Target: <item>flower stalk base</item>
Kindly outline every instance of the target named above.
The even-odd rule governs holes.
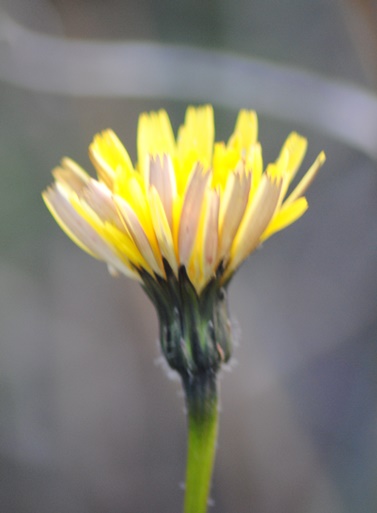
[[[206,513],[207,509],[217,442],[218,426],[218,402],[216,378],[216,374],[211,372],[200,375],[182,378],[183,385],[185,392],[188,417],[188,443],[185,492],[184,513]]]

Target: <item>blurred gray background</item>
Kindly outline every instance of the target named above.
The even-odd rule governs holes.
[[[104,44],[137,40],[210,49],[314,72],[324,79],[369,88],[372,100],[377,81],[377,13],[373,1],[175,0],[3,0],[0,13],[0,481],[0,510],[5,513],[177,513],[182,510],[186,431],[181,388],[161,362],[157,338],[157,320],[152,307],[136,282],[108,276],[106,266],[86,256],[61,232],[42,203],[40,193],[51,181],[50,170],[67,154],[91,171],[86,151],[94,132],[112,126],[135,158],[135,138],[138,113],[147,110],[167,107],[176,130],[183,117],[187,102],[173,97],[146,98],[64,93],[74,79],[51,44],[42,46],[57,66],[45,78],[41,69],[28,67],[30,60],[21,57],[33,48],[14,33],[14,22],[36,34]],[[377,379],[376,372],[377,314],[377,165],[369,156],[323,130],[320,121],[333,115],[319,103],[310,107],[317,113],[316,124],[299,116],[300,124],[274,116],[266,106],[260,114],[260,135],[266,162],[275,158],[288,132],[295,128],[310,139],[306,168],[322,148],[327,152],[327,163],[308,193],[310,209],[298,223],[267,241],[242,267],[230,286],[230,305],[236,342],[233,361],[221,376],[221,420],[219,446],[212,492],[214,504],[210,511],[221,513],[365,513],[377,511]],[[236,116],[230,86],[228,106],[216,100],[217,139],[227,139],[233,128]],[[289,110],[290,91],[274,82],[276,101]],[[63,71],[62,90],[56,93],[44,87],[57,70]],[[349,135],[358,130],[351,119],[329,119]],[[222,69],[230,84],[240,81],[237,66]],[[169,84],[177,81],[174,70],[156,70]],[[115,85],[117,78],[104,69],[104,83]],[[24,74],[35,79],[34,87],[23,86]],[[200,88],[206,79],[199,73],[192,79]],[[245,107],[259,107],[252,92]],[[357,114],[364,115],[356,101],[352,106]],[[216,102],[207,92],[201,101]],[[373,116],[366,108],[365,121]],[[342,99],[345,110],[351,102]],[[19,43],[18,54],[11,51]],[[300,89],[305,102],[305,86]]]

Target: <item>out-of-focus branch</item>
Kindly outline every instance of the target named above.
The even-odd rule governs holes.
[[[373,82],[375,87],[377,87],[377,4],[376,0],[344,0],[345,11],[345,19],[352,35],[361,60],[364,66],[366,73]]]
[[[203,49],[146,42],[104,42],[67,39],[33,32],[23,27],[5,15],[0,17],[0,80],[35,91],[76,96],[169,98],[189,102],[203,102],[207,101],[230,108],[252,107],[263,113],[278,118],[313,126],[317,129],[360,150],[377,160],[377,98],[374,94],[352,85],[329,80],[309,72],[246,57]]]

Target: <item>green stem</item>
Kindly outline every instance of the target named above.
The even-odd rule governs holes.
[[[188,444],[185,493],[184,513],[206,513],[207,509],[216,447],[218,428],[218,413],[216,379],[215,373],[209,372],[198,376],[183,378],[183,383],[186,394],[186,398],[188,413]]]

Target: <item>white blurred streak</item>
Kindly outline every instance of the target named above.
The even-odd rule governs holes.
[[[270,63],[257,59],[197,48],[144,42],[105,42],[68,39],[34,32],[20,25],[2,11],[0,22],[0,80],[34,91],[75,96],[164,98],[174,100],[203,102],[208,101],[228,108],[253,107],[261,113],[311,126],[377,159],[377,96],[353,85],[326,79],[310,72]]]

